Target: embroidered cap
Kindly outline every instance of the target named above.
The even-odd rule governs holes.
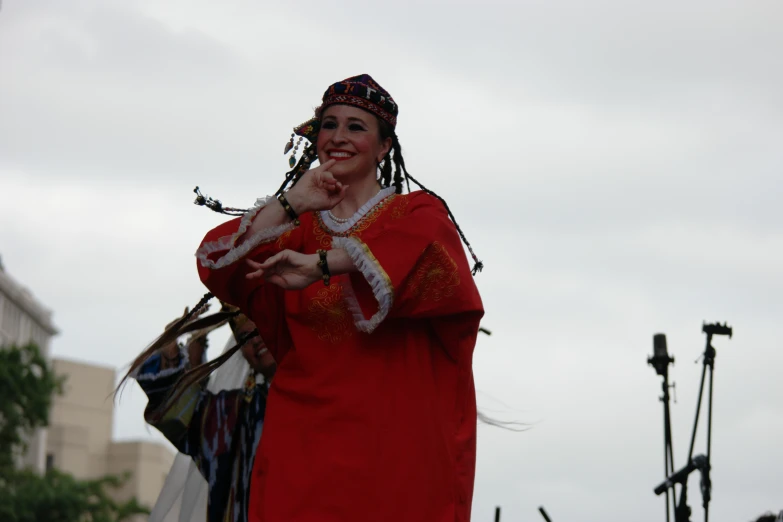
[[[332,105],[343,104],[357,107],[370,112],[389,124],[393,129],[396,125],[398,113],[398,106],[389,93],[383,88],[368,74],[363,74],[343,80],[332,85],[327,89],[322,98],[322,103],[315,111],[315,117],[293,129],[296,134],[303,137],[312,143],[316,141],[320,126],[320,118],[323,110]]]

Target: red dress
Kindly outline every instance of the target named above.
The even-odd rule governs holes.
[[[237,244],[263,201],[241,219],[231,220],[208,233],[198,253],[200,279],[219,298],[239,307],[252,318],[279,365],[269,393],[264,429],[256,456],[250,487],[250,522],[469,522],[474,480],[477,414],[472,369],[472,356],[483,307],[455,227],[440,201],[422,192],[396,196],[391,189],[384,189],[347,223],[336,223],[325,212],[304,214],[298,227],[289,224],[263,231]],[[262,260],[286,248],[308,254],[339,246],[347,251],[360,271],[332,278],[330,287],[317,282],[300,291],[285,291],[275,285],[244,279],[249,267],[241,258]]]

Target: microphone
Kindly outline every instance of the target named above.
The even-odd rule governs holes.
[[[708,469],[707,460],[704,455],[698,455],[692,459],[690,463],[667,478],[667,479],[654,489],[655,495],[660,495],[675,484],[682,483],[686,481],[690,473],[697,469]]]
[[[668,355],[666,338],[665,334],[660,333],[653,336],[653,356],[648,358],[648,364],[653,366],[655,368],[658,375],[665,375],[669,364],[674,362],[674,358]]]
[[[654,357],[664,357],[664,358],[668,356],[666,338],[665,334],[655,334],[653,338],[654,350]]]

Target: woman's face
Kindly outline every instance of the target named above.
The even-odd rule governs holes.
[[[360,179],[366,176],[376,177],[377,165],[389,151],[392,145],[391,137],[380,141],[378,120],[371,113],[355,107],[344,105],[334,105],[327,108],[321,116],[321,126],[317,141],[317,148],[319,160],[322,164],[331,159],[337,160],[336,164],[329,169],[334,176],[344,182],[350,183],[350,179]]]
[[[245,343],[240,349],[243,355],[251,367],[256,371],[264,373],[265,370],[273,366],[275,363],[274,359],[262,341],[260,336],[256,335]],[[255,329],[255,325],[248,320],[243,326],[239,328],[235,337],[239,338],[250,333]]]

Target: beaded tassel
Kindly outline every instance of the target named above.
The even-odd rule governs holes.
[[[294,139],[295,135],[296,134],[292,133],[290,139],[286,144],[284,150],[284,155],[288,154],[288,153],[294,146]]]
[[[296,154],[302,142],[303,138],[303,137],[300,136],[295,146],[294,147],[290,157],[289,158],[289,168],[293,168],[296,163]],[[293,144],[293,136],[291,140],[287,146]]]

